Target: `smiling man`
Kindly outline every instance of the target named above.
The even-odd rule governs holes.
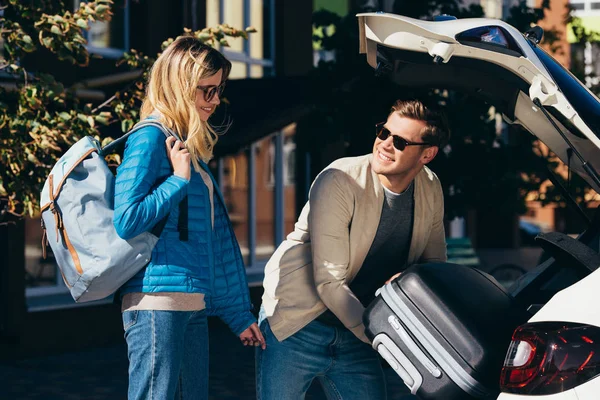
[[[303,398],[313,379],[318,378],[329,398],[354,399],[384,399],[386,395],[384,375],[376,352],[369,346],[362,321],[363,310],[374,298],[377,289],[408,266],[418,262],[446,262],[446,247],[443,223],[443,194],[438,178],[426,165],[448,141],[449,131],[443,115],[428,108],[419,100],[395,102],[386,122],[376,125],[376,137],[372,154],[337,160],[320,173],[313,184],[306,204],[293,231],[274,253],[265,268],[264,293],[259,322],[267,343],[266,349],[256,350],[257,399],[278,400]]]

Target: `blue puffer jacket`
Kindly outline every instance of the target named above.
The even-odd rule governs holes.
[[[237,336],[256,321],[252,313],[242,256],[224,205],[224,201],[216,183],[206,164],[200,163],[213,180],[214,228],[211,219],[211,206],[208,189],[199,173],[193,170],[189,181],[174,175],[167,157],[164,134],[156,127],[143,127],[128,138],[122,163],[118,168],[115,188],[114,221],[117,232],[125,240],[150,230],[169,213],[168,220],[153,251],[150,263],[122,287],[121,293],[138,292],[171,292],[204,293],[208,315],[218,315]],[[177,226],[180,201],[188,195],[188,221],[189,237],[187,242],[180,241]]]

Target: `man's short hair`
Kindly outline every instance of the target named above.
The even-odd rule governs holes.
[[[396,113],[400,116],[414,120],[423,121],[426,125],[425,129],[421,132],[423,142],[427,142],[442,149],[448,142],[450,136],[450,132],[446,116],[440,110],[427,106],[422,102],[418,100],[397,100],[392,107],[389,115]]]

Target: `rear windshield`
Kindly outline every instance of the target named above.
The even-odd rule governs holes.
[[[596,136],[600,138],[600,104],[593,94],[591,94],[585,86],[566,69],[559,63],[542,49],[536,46],[532,46],[534,51],[554,79],[569,102],[575,109],[579,115]]]

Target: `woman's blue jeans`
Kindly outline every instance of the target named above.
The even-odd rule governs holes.
[[[207,319],[205,311],[157,311],[133,310],[124,312],[122,316],[128,350],[129,366],[128,400],[157,399],[163,400],[178,399],[208,399],[208,359],[209,355]]]
[[[257,346],[256,357],[257,400],[302,400],[315,377],[319,380],[328,399],[360,400],[375,399],[386,399],[385,377],[377,353],[367,344],[361,341],[347,329],[330,326],[317,321],[312,322],[289,338],[279,342],[271,331],[268,321],[264,319],[259,323],[268,347],[264,350]]]

